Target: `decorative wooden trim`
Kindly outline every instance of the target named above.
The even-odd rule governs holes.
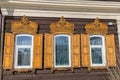
[[[14,39],[15,35],[10,33],[5,33],[4,47],[4,51],[3,62],[3,69],[9,70],[13,69],[13,65],[14,59],[13,60],[14,56],[14,41],[15,43]]]
[[[63,16],[62,16],[60,20],[60,21],[52,23],[51,22],[50,28],[50,32],[54,34],[65,33],[69,34],[74,33],[74,24],[69,22],[65,20]]]
[[[11,32],[15,34],[21,34],[19,33],[25,34],[23,33],[32,34],[36,34],[37,33],[38,23],[34,22],[28,20],[28,17],[27,19],[24,15],[21,19],[21,21],[16,21],[11,23],[11,28],[12,26]]]
[[[115,44],[114,34],[110,34],[105,36],[106,42],[106,54],[107,66],[112,67],[116,67],[117,63],[116,60],[117,56],[116,58]]]
[[[32,69],[15,69],[10,72],[12,73],[16,73],[14,72],[19,73],[29,73],[33,72],[34,74],[34,70]]]
[[[90,65],[90,51],[89,38],[89,34],[81,34],[81,53],[82,63],[82,67],[88,67],[89,69]]]
[[[72,68],[53,68],[52,71],[68,71],[74,69]]]
[[[108,28],[107,24],[103,23],[99,21],[98,17],[96,17],[95,21],[91,23],[87,24],[86,23],[85,30],[86,28],[86,33],[91,34],[102,34],[103,35],[108,33]]]
[[[33,68],[36,69],[42,69],[42,52],[43,48],[42,50],[43,46],[42,44],[43,42],[43,34],[35,34],[34,37],[34,41],[33,54]]]
[[[80,42],[80,34],[73,34],[75,35],[71,35],[71,39],[72,39],[71,43],[72,47],[71,45],[72,49],[71,53],[72,51],[71,58],[71,63],[73,68],[80,68],[81,64],[80,66],[81,62],[81,57],[80,53],[81,51],[80,47],[81,43]]]
[[[44,68],[53,68],[54,64],[54,55],[53,57],[54,53],[54,38],[53,34],[51,34],[45,33],[44,36],[45,37],[44,40]]]
[[[55,71],[72,71],[73,73],[73,68],[71,68],[65,67],[67,68],[64,67],[62,68],[53,68],[51,69],[52,73]]]
[[[107,71],[107,66],[97,66],[95,67],[88,67],[88,71],[90,72],[92,70],[102,70],[106,69]]]
[[[99,67],[91,67],[91,69],[107,69],[107,66],[101,66]]]

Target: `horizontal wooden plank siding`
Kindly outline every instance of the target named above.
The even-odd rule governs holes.
[[[16,72],[12,74],[11,71],[3,71],[3,80],[108,80],[107,77],[107,71],[105,70],[91,70],[91,73],[90,71],[89,73],[87,68],[77,68],[79,69],[74,69],[74,72],[70,71],[55,71],[53,74],[52,71],[49,69],[44,69],[36,70],[36,73],[32,72],[26,73],[16,73]],[[61,18],[55,17],[57,18],[53,17],[28,17],[29,20],[34,21],[39,23],[37,24],[39,24],[37,33],[50,33],[50,29],[49,27],[52,22],[55,22],[59,20]],[[85,33],[85,24],[89,23],[94,21],[94,19],[75,18],[65,18],[66,20],[75,24],[75,33],[79,33],[80,34]],[[117,26],[116,22],[117,23],[115,19],[100,19],[100,21],[105,23],[108,24],[110,23],[108,22],[112,22],[114,24],[112,25],[107,25],[109,26],[108,29],[108,34],[114,34],[115,36],[115,40],[116,52],[118,52],[118,46],[119,48],[118,39]],[[11,16],[6,16],[5,19],[5,32],[11,32],[11,23],[14,21],[19,20],[22,18],[18,16],[15,17]],[[44,54],[44,51],[43,52]],[[44,66],[44,63],[43,64]]]
[[[84,80],[82,79],[87,80],[94,80],[92,79],[97,80],[104,80],[102,79],[106,78],[107,75],[105,70],[99,71],[91,71],[90,73],[85,69],[81,69],[81,71],[78,69],[76,69],[74,73],[72,72],[65,72],[63,71],[54,73],[54,74],[50,72],[52,71],[48,70],[39,70],[38,69],[37,74],[25,73],[10,75],[12,74],[8,71],[4,71],[4,77],[3,75],[4,79],[5,80],[62,80],[60,79],[65,80]]]

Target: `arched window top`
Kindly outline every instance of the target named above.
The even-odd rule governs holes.
[[[64,34],[58,34],[53,37],[58,37],[62,36],[66,37],[70,37],[70,35]]]
[[[105,37],[102,35],[90,35],[90,37]]]
[[[103,40],[104,36],[100,35],[91,35],[90,38],[90,45],[103,45]]]
[[[16,37],[25,36],[33,37],[32,36],[34,35],[28,34],[17,34]]]
[[[17,45],[32,45],[32,37],[34,36],[27,34],[18,34],[20,35],[16,35],[17,43]]]

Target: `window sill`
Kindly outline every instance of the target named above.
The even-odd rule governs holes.
[[[107,66],[92,66],[88,68],[88,71],[95,70],[103,69],[107,69]]]
[[[52,73],[55,71],[72,71],[73,73],[73,68],[69,67],[60,67],[58,68],[54,68],[52,69]]]
[[[14,69],[10,71],[13,73],[35,73],[35,70],[30,68],[29,69],[23,68],[19,69]]]

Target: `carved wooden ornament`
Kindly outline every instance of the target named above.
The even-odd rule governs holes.
[[[60,20],[60,21],[52,23],[51,22],[50,28],[50,32],[56,34],[62,33],[66,33],[69,34],[74,33],[74,24],[66,21],[63,16],[62,16]]]
[[[98,20],[98,18],[96,18],[94,22],[87,24],[86,23],[85,30],[86,28],[86,33],[91,34],[107,34],[108,32],[108,28],[107,24],[103,23]]]
[[[38,26],[39,25],[35,22],[29,21],[24,15],[21,20],[22,21],[18,21],[12,22],[11,28],[12,26],[11,32],[15,34],[21,34],[19,33],[25,34],[23,33],[32,34],[36,34]]]

